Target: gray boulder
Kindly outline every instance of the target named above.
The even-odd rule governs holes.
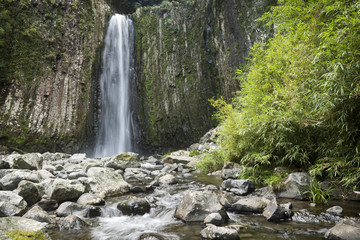
[[[17,188],[20,181],[25,180],[37,183],[41,181],[42,179],[39,174],[39,173],[35,171],[25,170],[16,170],[7,174],[2,178],[0,180],[0,186],[1,184],[3,190],[13,190]]]
[[[89,169],[87,173],[89,177],[89,184],[91,192],[98,195],[102,198],[121,195],[121,194],[129,192],[130,188],[129,184],[125,181],[121,175],[110,168],[93,167]]]
[[[83,194],[85,190],[85,186],[84,185],[80,183],[62,179],[55,179],[52,184],[51,186],[48,186],[47,190],[46,188],[47,195],[49,199],[54,200],[60,203],[60,202],[64,202],[70,200],[75,200]]]
[[[360,223],[349,219],[344,219],[340,221],[335,225],[335,226],[327,231],[325,235],[325,239],[336,240],[358,240],[360,237]]]
[[[87,173],[89,169],[91,169],[93,167],[104,167],[104,161],[106,161],[110,159],[111,158],[104,158],[100,160],[96,159],[85,159],[87,160],[83,162],[82,172]]]
[[[5,218],[0,218],[0,236],[5,236],[5,233],[9,231],[17,229],[17,230],[28,231],[43,231],[46,229],[47,223],[40,222],[30,219],[22,217],[3,217]]]
[[[74,171],[76,172],[71,172],[68,176],[69,179],[73,180],[78,179],[84,177],[88,177],[85,173],[78,171]]]
[[[0,169],[10,169],[10,165],[7,161],[0,159]]]
[[[286,220],[291,218],[293,213],[292,214],[291,207],[292,209],[291,203],[278,205],[276,199],[272,199],[267,202],[267,205],[265,209],[264,208],[263,216],[269,221],[274,221],[274,222]]]
[[[236,211],[239,212],[245,212],[258,213],[262,213],[267,206],[267,200],[261,197],[249,196],[251,197],[247,197],[239,199],[238,201],[231,205],[231,208]]]
[[[174,163],[178,164],[182,164],[187,165],[198,161],[198,159],[193,157],[185,156],[181,156],[167,155],[162,161],[162,163],[174,164]]]
[[[117,207],[123,214],[124,215],[143,215],[150,212],[150,207],[151,209],[149,202],[144,198],[132,198],[118,203]]]
[[[87,214],[87,209],[85,206],[72,202],[65,202],[61,204],[56,211],[56,215],[60,217],[65,217],[71,215],[76,215],[85,217]]]
[[[160,177],[159,178],[159,184],[162,185],[172,185],[178,183],[177,179],[176,178],[176,177],[171,174],[166,174]]]
[[[222,179],[238,179],[239,175],[239,172],[243,171],[244,167],[236,163],[228,162],[229,163],[225,163],[224,166],[221,171],[221,175]]]
[[[112,168],[116,170],[119,169],[124,170],[127,168],[139,168],[141,165],[140,158],[138,154],[130,152],[125,152],[115,156],[108,161],[105,165],[105,167]]]
[[[205,239],[227,240],[240,240],[240,238],[237,230],[226,227],[218,227],[214,225],[210,224],[208,224],[207,227],[200,232],[202,238]]]
[[[28,181],[24,180],[19,183],[16,191],[18,194],[18,195],[22,196],[29,206],[31,206],[37,202],[40,201],[42,196],[39,190],[39,189],[35,183]]]
[[[69,215],[61,220],[59,224],[60,228],[60,230],[78,230],[84,227],[88,226],[88,224],[80,218],[77,216],[73,215]]]
[[[343,212],[343,208],[339,206],[334,206],[326,210],[326,212],[334,215],[338,215],[338,216],[342,215]]]
[[[149,171],[139,168],[126,168],[124,175],[125,180],[128,182],[136,182],[143,181],[150,173]]]
[[[220,225],[225,223],[227,219],[226,220],[223,216],[218,213],[212,213],[208,215],[204,220],[204,224],[211,224],[219,226]]]
[[[95,194],[89,193],[85,193],[81,195],[77,201],[78,204],[85,205],[105,205],[105,203],[104,199],[99,196]]]
[[[22,197],[17,194],[13,192],[7,191],[0,191],[0,217],[13,216],[20,216],[24,214],[26,210],[27,206],[26,202]]]
[[[28,154],[20,155],[14,158],[13,159],[13,168],[16,169],[22,169],[37,170],[42,169],[43,160],[43,156],[39,153],[30,153]]]
[[[248,194],[254,191],[255,188],[253,183],[249,179],[243,180],[237,180],[229,179],[222,182],[221,187],[224,190],[229,191],[237,195],[243,196]]]
[[[186,222],[203,222],[208,215],[212,213],[218,213],[225,219],[229,219],[224,208],[220,203],[217,196],[214,192],[208,191],[201,191],[187,190],[184,195],[180,203],[177,207],[174,216],[175,217],[182,220]]]
[[[49,214],[40,207],[41,206],[35,205],[28,211],[23,215],[23,217],[35,220],[39,222],[52,223],[53,223],[53,221]]]
[[[284,189],[279,192],[278,193],[278,197],[283,198],[295,199],[299,200],[303,200],[307,198],[307,195],[304,193],[308,187],[310,183],[310,176],[308,173],[302,172],[296,172],[298,173],[293,173],[288,175],[284,182]]]

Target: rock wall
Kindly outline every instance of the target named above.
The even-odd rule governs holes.
[[[2,64],[1,72],[2,78],[0,104],[0,145],[12,146],[29,151],[77,151],[91,127],[92,117],[92,86],[96,84],[98,77],[101,46],[108,18],[111,10],[105,0],[37,0],[3,1],[0,3],[7,9],[10,17],[4,22],[4,26],[9,28],[5,40],[3,51],[6,55],[5,68]]]
[[[161,5],[157,6],[138,8],[134,16],[136,34],[137,68],[139,88],[139,100],[140,124],[143,130],[143,144],[148,146],[177,147],[190,144],[198,139],[210,128],[215,124],[212,115],[213,110],[209,103],[208,99],[215,97],[223,96],[227,99],[232,96],[239,87],[234,75],[235,70],[244,62],[249,53],[250,48],[257,40],[268,36],[270,30],[254,21],[276,1],[272,0],[175,0],[173,1],[163,1]]]

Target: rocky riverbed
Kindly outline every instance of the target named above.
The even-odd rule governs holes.
[[[303,192],[304,187],[309,184],[310,178],[307,173],[292,173],[284,181],[284,189],[275,193],[270,187],[257,189],[249,179],[237,179],[238,165],[228,163],[218,175],[204,175],[193,169],[194,164],[199,160],[195,157],[189,157],[189,151],[179,151],[162,158],[151,157],[141,157],[135,153],[123,153],[113,157],[101,158],[87,158],[85,154],[45,153],[14,154],[0,155],[0,239],[10,239],[4,234],[12,229],[41,230],[45,231],[50,239],[143,239],[246,239],[324,239],[359,239],[360,233],[359,213],[360,213],[359,201],[333,201],[322,207],[310,207]]]

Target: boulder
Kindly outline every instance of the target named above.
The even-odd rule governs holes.
[[[291,218],[292,215],[291,206],[292,208],[291,203],[278,205],[276,199],[272,199],[267,202],[267,205],[265,209],[264,208],[263,216],[269,221],[275,221],[273,222],[286,220],[290,218]]]
[[[68,176],[68,178],[72,180],[77,179],[84,177],[88,177],[85,173],[77,171],[73,172],[71,172]]]
[[[10,165],[7,161],[0,159],[0,169],[10,169]]]
[[[20,216],[25,213],[27,207],[27,203],[26,202],[22,197],[17,194],[13,192],[7,191],[0,191],[0,217],[11,216]]]
[[[83,194],[85,190],[85,186],[84,185],[80,183],[62,179],[55,179],[52,184],[51,186],[48,186],[47,190],[46,188],[47,195],[49,199],[54,200],[60,203],[60,202],[64,202],[70,200],[75,200]]]
[[[170,185],[178,183],[177,179],[176,178],[176,177],[171,174],[166,174],[160,177],[159,178],[159,184],[162,185]]]
[[[248,194],[254,191],[255,188],[253,183],[249,179],[243,180],[237,180],[229,179],[222,182],[221,187],[224,190],[229,191],[237,195],[243,196]]]
[[[102,160],[94,159],[85,159],[87,160],[83,162],[82,172],[87,173],[89,169],[91,169],[93,167],[104,167],[104,161],[106,161],[110,159],[111,158],[103,158]]]
[[[123,177],[110,168],[106,168],[94,167],[88,170],[89,182],[91,192],[98,195],[102,198],[121,195],[121,194],[129,192],[130,188],[128,182],[124,181]]]
[[[47,211],[52,211],[58,208],[58,204],[57,201],[53,200],[45,199],[43,199],[36,204],[39,206],[44,210]]]
[[[12,216],[14,217],[8,217],[0,218],[0,236],[5,236],[5,233],[12,230],[33,231],[43,231],[46,229],[47,223],[40,222],[30,219],[22,217],[16,217]]]
[[[39,222],[52,223],[53,223],[53,221],[49,214],[40,207],[41,206],[35,205],[28,211],[23,215],[23,217],[35,220]]]
[[[163,164],[167,163],[172,164],[176,163],[177,164],[182,164],[186,165],[190,163],[191,162],[198,161],[198,159],[193,157],[185,156],[179,156],[171,155],[167,155],[162,161]]]
[[[326,212],[334,215],[338,215],[338,216],[342,215],[343,212],[343,208],[339,206],[334,206],[326,210]]]
[[[186,222],[203,222],[208,215],[212,213],[218,213],[225,219],[229,219],[224,208],[220,203],[217,196],[214,192],[208,191],[201,191],[187,190],[184,195],[180,203],[177,207],[174,216],[177,218],[182,220]]]
[[[13,190],[17,188],[20,181],[25,180],[37,183],[41,181],[42,179],[39,174],[39,173],[35,171],[25,170],[16,170],[7,174],[2,178],[0,180],[0,186],[1,184],[3,190]]]
[[[105,167],[112,168],[116,170],[117,169],[125,170],[127,168],[139,168],[141,165],[140,158],[138,154],[130,152],[125,152],[115,156],[108,161],[105,165]]]
[[[222,179],[238,179],[239,175],[239,172],[243,171],[244,167],[236,163],[228,162],[229,163],[224,163],[224,166],[221,171],[221,175]]]
[[[125,180],[129,182],[140,182],[144,180],[150,173],[149,171],[139,168],[127,168],[125,171],[124,176]]]
[[[37,170],[42,169],[43,160],[43,156],[39,153],[30,153],[28,154],[20,155],[14,158],[13,159],[13,168],[16,169],[22,169]]]
[[[19,183],[16,191],[18,194],[19,195],[24,198],[24,199],[27,203],[28,206],[31,206],[42,199],[40,198],[42,197],[40,192],[39,189],[35,183],[28,181],[24,180]]]
[[[61,220],[59,224],[60,228],[60,230],[74,230],[74,229],[78,230],[84,227],[88,226],[88,224],[80,218],[77,216],[73,215],[69,215]]]
[[[220,225],[225,223],[227,219],[226,220],[223,216],[218,213],[212,213],[208,215],[204,220],[204,224],[211,224],[219,226]]]
[[[358,240],[360,236],[360,223],[349,219],[344,219],[336,223],[336,225],[327,231],[325,235],[325,239],[336,240]]]
[[[151,209],[149,202],[144,198],[132,198],[118,203],[117,207],[123,214],[124,215],[143,215],[150,212],[150,207]]]
[[[226,227],[218,227],[212,224],[208,224],[207,227],[200,232],[202,238],[205,239],[228,240],[240,240],[237,230]]]
[[[81,195],[77,201],[78,204],[83,205],[105,205],[105,203],[104,199],[99,196],[95,194],[89,193],[83,193],[85,194]]]
[[[288,175],[283,184],[284,184],[283,190],[279,191],[278,193],[278,197],[283,198],[295,199],[299,200],[303,200],[307,198],[306,194],[304,194],[310,183],[310,176],[308,173],[302,172],[296,172],[298,173],[293,173]]]
[[[60,217],[64,217],[75,214],[73,215],[83,216],[83,217],[87,216],[87,209],[85,206],[72,202],[65,202],[61,204],[56,211],[56,215]]]
[[[238,201],[231,205],[231,208],[236,211],[239,212],[261,213],[263,212],[267,205],[267,200],[261,197],[249,196],[251,197],[247,197],[239,199]]]

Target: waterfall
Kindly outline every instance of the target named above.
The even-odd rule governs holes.
[[[133,150],[134,128],[134,123],[132,115],[131,102],[131,81],[134,80],[133,58],[134,40],[134,27],[131,19],[123,15],[116,14],[111,17],[105,39],[105,44],[102,59],[102,72],[100,78],[100,100],[99,125],[98,134],[95,147],[95,157],[113,156],[119,153]]]

